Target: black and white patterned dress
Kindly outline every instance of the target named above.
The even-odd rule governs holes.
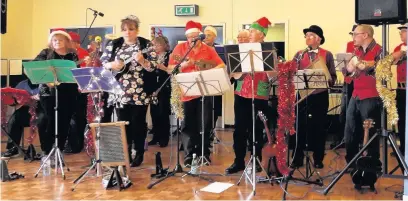
[[[113,73],[116,77],[124,92],[119,98],[116,98],[116,102],[122,105],[130,104],[135,105],[146,105],[150,104],[151,100],[150,94],[145,91],[145,79],[151,79],[152,75],[154,78],[154,68],[143,68],[139,63],[132,59],[121,71],[117,72],[113,71]],[[123,43],[113,54],[113,45],[111,40],[107,45],[105,50],[101,57],[102,64],[104,65],[109,62],[109,60],[114,53],[115,60],[120,60],[125,61],[132,57],[136,52],[140,50],[140,45],[139,40],[137,43],[130,45]],[[111,94],[110,99],[113,98]]]

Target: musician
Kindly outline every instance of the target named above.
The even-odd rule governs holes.
[[[58,89],[58,146],[61,151],[63,151],[67,137],[71,118],[75,109],[74,104],[78,95],[78,88],[77,84],[69,83],[62,83],[57,86],[53,83],[48,84],[40,84],[39,88],[40,100],[41,105],[44,110],[47,121],[46,125],[47,129],[45,131],[39,130],[39,135],[41,143],[41,147],[45,155],[48,155],[52,148],[55,141],[55,109],[54,111],[55,103],[55,87]],[[78,61],[78,57],[71,43],[71,36],[63,29],[54,29],[48,37],[48,48],[42,50],[35,59],[36,61],[53,59],[68,60],[76,62]],[[51,164],[53,167],[54,157],[51,157]]]
[[[347,109],[346,118],[345,136],[346,150],[346,161],[349,162],[359,152],[359,143],[361,142],[363,133],[358,131],[357,127],[362,127],[363,121],[367,119],[372,119],[375,123],[373,128],[369,131],[370,137],[374,135],[375,131],[381,127],[381,109],[383,105],[376,88],[376,80],[373,74],[374,62],[377,62],[380,58],[382,51],[382,47],[373,39],[374,31],[372,27],[368,25],[358,25],[353,34],[354,45],[358,47],[355,51],[355,57],[351,60],[347,66],[348,75],[355,74],[353,79],[354,85],[354,89]],[[368,149],[368,155],[379,159],[379,140],[377,137]]]
[[[351,77],[346,75],[347,72],[346,69],[343,69],[342,74],[343,72],[344,80],[342,94],[341,105],[341,109],[339,117],[341,127],[340,131],[336,133],[334,141],[330,146],[331,149],[339,145],[344,137],[344,132],[346,117],[347,106],[353,92],[353,81]],[[355,49],[354,43],[353,40],[352,40],[347,43],[346,48],[346,53],[350,53],[353,54]],[[357,26],[358,25],[353,25],[352,30],[349,34],[352,38],[354,30]],[[341,146],[342,149],[346,146]]]
[[[406,81],[406,76],[407,60],[406,55],[399,60],[394,61],[397,65],[397,77],[398,87],[396,91],[396,101],[399,119],[398,122],[398,129],[400,141],[400,150],[404,156],[405,154],[405,127],[406,111],[405,107],[406,95],[406,87],[405,89]],[[406,45],[407,37],[407,24],[404,25],[397,28],[400,30],[400,36],[402,43],[395,48],[393,52],[405,51],[406,53],[407,43]]]
[[[130,125],[126,125],[126,131],[129,155],[131,163],[131,167],[135,167],[140,166],[144,158],[144,145],[147,133],[146,115],[148,106],[151,102],[151,96],[154,91],[156,84],[156,75],[154,71],[154,67],[147,58],[147,54],[142,54],[141,50],[145,49],[150,41],[142,37],[138,36],[140,24],[138,17],[130,15],[121,20],[121,25],[122,37],[113,40],[108,43],[101,58],[102,63],[105,68],[111,68],[122,88],[125,93],[120,98],[115,100],[117,104],[116,110],[119,121],[128,121]],[[136,156],[132,161],[131,154],[132,142],[135,142]],[[126,64],[123,62],[133,57],[133,60]]]
[[[222,115],[222,96],[213,96],[213,112],[212,116],[215,118],[212,118],[212,122],[213,126],[211,134],[214,134],[214,130],[213,129],[215,128],[218,117]],[[209,46],[211,47],[215,47],[215,45],[218,45],[215,41],[217,37],[217,29],[212,26],[206,26],[206,27],[204,30],[205,38],[203,42]],[[211,135],[210,138],[211,138],[210,141],[215,138]],[[211,146],[211,142],[208,143],[210,143],[209,146]]]
[[[248,43],[249,41],[249,36],[250,34],[248,30],[246,29],[242,29],[244,30],[240,30],[238,34],[237,39],[238,43]]]
[[[308,142],[308,149],[313,151],[313,155],[314,167],[320,169],[324,167],[323,162],[326,138],[325,123],[323,120],[327,119],[327,114],[329,103],[329,95],[327,89],[316,89],[313,93],[296,105],[299,107],[297,132],[297,140],[296,148],[293,153],[295,153],[293,161],[291,165],[295,168],[303,166],[304,156],[303,150]],[[333,86],[337,78],[335,68],[333,56],[331,52],[320,47],[325,42],[325,38],[323,34],[323,30],[317,25],[312,25],[308,28],[304,28],[303,32],[305,35],[305,41],[308,48],[305,50],[298,51],[294,57],[294,59],[298,64],[298,70],[302,70],[309,67],[312,63],[320,59],[325,63],[331,76],[331,81],[329,82],[329,86]],[[293,138],[290,140],[295,143],[296,139]]]
[[[169,80],[161,89],[158,95],[158,104],[151,104],[150,113],[152,118],[152,122],[154,129],[153,138],[147,145],[154,145],[159,144],[160,147],[165,147],[168,145],[170,132],[170,120],[169,116],[171,113],[170,99],[171,93],[171,83]],[[170,47],[169,42],[167,37],[160,35],[151,40],[155,51],[149,54],[149,60],[151,60],[154,67],[157,78],[157,83],[156,88],[161,87],[169,76],[167,72],[168,68],[167,68],[171,51],[170,52]]]
[[[11,116],[7,123],[7,132],[13,141],[18,145],[20,145],[22,134],[24,131],[24,127],[29,127],[30,123],[31,116],[29,112],[29,106],[23,105],[18,104],[20,103],[15,102],[14,106],[15,110]],[[25,90],[30,94],[31,98],[38,101],[39,99],[39,90],[37,84],[32,84],[30,80],[26,79],[17,84],[16,89],[20,89]],[[18,150],[10,140],[6,145],[7,152],[2,153],[2,157],[10,157],[18,155]],[[43,116],[40,103],[38,104],[36,110],[38,121],[38,127],[40,127],[39,123],[40,117],[44,117]]]
[[[212,97],[204,97],[204,111],[201,111],[202,107],[201,102],[202,98],[199,96],[182,96],[183,107],[185,115],[181,127],[182,141],[185,153],[184,162],[185,165],[191,165],[193,153],[201,156],[202,145],[200,132],[202,129],[201,125],[202,119],[202,112],[204,112],[204,126],[205,130],[204,137],[204,155],[209,162],[211,162],[210,156],[209,143],[209,138],[211,127],[211,117]],[[188,42],[178,44],[174,49],[169,61],[169,70],[173,70],[175,66],[179,63],[181,59],[194,44],[196,43],[192,51],[187,56],[188,60],[182,62],[179,70],[181,73],[185,73],[206,70],[212,68],[224,68],[225,65],[214,49],[198,40],[197,39],[202,29],[202,25],[199,22],[189,21],[186,24],[185,34]]]
[[[84,144],[84,133],[87,122],[86,116],[87,108],[87,93],[78,93],[77,100],[71,104],[75,104],[75,110],[71,122],[71,128],[68,134],[68,142],[64,153],[78,153],[82,151]],[[76,50],[79,60],[84,62],[80,62],[80,67],[88,67],[86,60],[89,56],[88,52],[79,45],[81,40],[79,34],[74,32],[68,32],[72,40],[71,41],[72,45]]]
[[[245,169],[245,158],[247,150],[247,143],[248,139],[252,143],[253,136],[252,129],[253,131],[252,99],[252,76],[249,74],[243,74],[240,78],[239,76],[243,73],[238,73],[232,76],[237,80],[235,88],[234,102],[235,124],[235,129],[233,135],[234,142],[233,146],[235,154],[235,158],[233,164],[225,170],[226,174],[232,174]],[[266,73],[255,73],[254,80],[254,88],[256,91],[254,92],[255,102],[255,112],[260,110],[264,112],[268,109],[269,88],[269,81]],[[259,43],[263,42],[268,32],[268,28],[271,23],[265,16],[252,23],[249,32],[249,42],[254,43]],[[262,161],[262,153],[263,141],[262,136],[264,127],[262,121],[255,117],[256,118],[255,133],[255,139],[256,143],[255,152],[258,159]],[[255,171],[260,172],[261,168],[257,162]],[[249,150],[252,150],[252,147],[248,147]]]

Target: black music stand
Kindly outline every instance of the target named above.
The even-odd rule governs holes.
[[[62,153],[58,146],[58,85],[61,83],[75,83],[74,79],[70,70],[77,67],[75,62],[68,60],[60,60],[55,60],[36,61],[28,62],[23,62],[24,68],[25,73],[30,80],[34,84],[44,84],[51,83],[54,85],[55,91],[55,143],[52,149],[49,154],[46,158],[45,161],[49,160],[52,154],[55,154],[55,172],[58,173],[58,165],[59,165],[64,181],[65,179],[65,174],[63,168],[63,164],[65,164],[62,157]],[[39,172],[44,166],[47,162],[43,162],[38,170],[35,175],[35,179],[37,177]],[[70,168],[66,165],[68,172]]]
[[[277,64],[277,59],[276,50],[273,43],[247,43],[235,45],[225,45],[225,52],[227,55],[226,59],[228,62],[228,73],[251,73],[252,97],[252,125],[253,123],[252,134],[253,141],[252,143],[253,149],[251,157],[246,166],[237,184],[238,186],[240,182],[244,175],[248,179],[251,184],[253,188],[253,195],[257,194],[256,193],[256,164],[257,162],[262,169],[262,171],[266,173],[268,179],[270,179],[267,172],[263,167],[261,163],[256,155],[255,140],[255,120],[256,116],[255,111],[254,78],[256,72],[273,71]],[[252,160],[252,177],[251,179],[246,170],[249,168]]]
[[[184,96],[201,96],[201,108],[202,112],[201,117],[201,121],[202,149],[202,153],[198,160],[199,167],[210,164],[208,160],[204,155],[204,148],[205,144],[204,139],[205,132],[204,121],[204,98],[207,96],[216,96],[221,95],[232,88],[228,76],[226,69],[212,69],[210,70],[200,71],[188,73],[179,74],[175,76],[178,83]],[[189,175],[198,176],[201,178],[202,173],[202,169],[200,167],[200,173],[198,174],[192,173],[196,170],[193,169],[182,177]],[[207,174],[205,175],[220,176],[225,176],[222,174]]]
[[[307,97],[313,93],[317,89],[328,89],[329,87],[327,78],[322,70],[304,69],[306,70],[298,70],[294,78],[295,88],[298,92],[296,97],[301,99],[296,102],[297,112],[297,122],[298,120],[298,110],[299,104],[306,98],[306,108],[307,106]],[[283,200],[286,200],[287,190],[288,184],[290,180],[298,181],[316,185],[323,186],[323,179],[320,175],[315,169],[311,171],[311,167],[315,167],[309,155],[308,138],[308,133],[306,133],[306,143],[305,150],[303,153],[306,158],[306,172],[305,176],[298,168],[293,169],[285,180],[285,188],[283,196]],[[301,174],[303,178],[298,178],[292,176],[296,170]],[[309,180],[315,172],[318,177],[319,178],[315,181]],[[298,97],[302,95],[304,97]],[[298,128],[295,129],[298,130]]]
[[[116,94],[120,94],[124,92],[123,91],[113,75],[111,71],[105,69],[100,67],[85,67],[87,68],[71,69],[72,73],[82,93],[90,93],[94,104],[95,109],[97,112],[97,116],[95,120],[98,125],[99,125],[102,118],[100,112],[103,109],[99,107],[101,100],[102,93],[105,92]],[[94,160],[90,168],[79,176],[74,182],[76,185],[71,189],[73,190],[89,172],[92,169],[96,166],[97,172],[97,176],[101,176],[101,160]],[[99,158],[99,148],[100,130],[100,126],[95,127],[96,133],[96,137],[95,141],[96,145],[96,158]]]

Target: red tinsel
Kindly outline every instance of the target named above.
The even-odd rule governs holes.
[[[287,165],[287,158],[286,160],[287,152],[287,146],[285,142],[285,133],[289,133],[292,136],[295,132],[294,126],[295,120],[295,112],[294,114],[295,106],[295,86],[293,82],[293,79],[297,69],[296,63],[292,61],[289,61],[284,63],[279,64],[278,71],[278,83],[279,87],[278,106],[278,114],[279,116],[277,124],[278,124],[278,128],[276,133],[277,143],[276,147],[278,151],[277,156],[277,166],[282,175],[287,176],[290,171]]]
[[[98,106],[96,107],[102,109],[99,111],[96,110],[95,104],[92,96],[96,96],[95,99],[98,99],[98,94],[96,93],[89,93],[87,97],[87,120],[88,124],[95,122],[96,116],[98,116],[98,112],[101,119],[103,116],[103,110],[102,110],[104,102],[101,99]],[[93,140],[93,136],[91,131],[88,131],[85,137],[85,149],[87,154],[91,157],[93,157],[95,154],[95,150]]]
[[[13,104],[25,105],[29,106],[29,112],[31,116],[30,123],[30,135],[27,140],[31,145],[35,136],[35,132],[37,128],[36,121],[37,120],[36,109],[37,103],[36,105],[36,100],[32,99],[30,95],[27,91],[24,90],[7,87],[5,88],[1,88],[1,126],[5,126],[6,125],[8,121],[6,118],[7,105],[15,105]],[[16,104],[15,102],[16,99]],[[3,129],[2,132],[3,134]]]

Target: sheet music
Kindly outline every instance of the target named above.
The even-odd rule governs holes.
[[[239,44],[239,48],[240,56],[242,63],[241,62],[242,68],[242,72],[251,72],[251,68],[250,57],[248,53],[249,49],[250,50],[254,51],[253,61],[254,65],[254,71],[264,71],[264,65],[263,60],[259,59],[259,58],[263,58],[262,53],[262,48],[261,43],[242,43],[244,44]]]
[[[353,56],[353,54],[349,53],[340,53],[336,54],[336,56],[335,65],[337,70],[342,71],[342,69],[346,67],[348,63],[351,59]]]
[[[295,89],[301,90],[306,88],[305,78],[304,73],[306,76],[306,78],[309,86],[307,87],[310,89],[324,89],[328,88],[328,84],[323,70],[319,69],[306,69],[302,70],[298,70],[294,78]]]

